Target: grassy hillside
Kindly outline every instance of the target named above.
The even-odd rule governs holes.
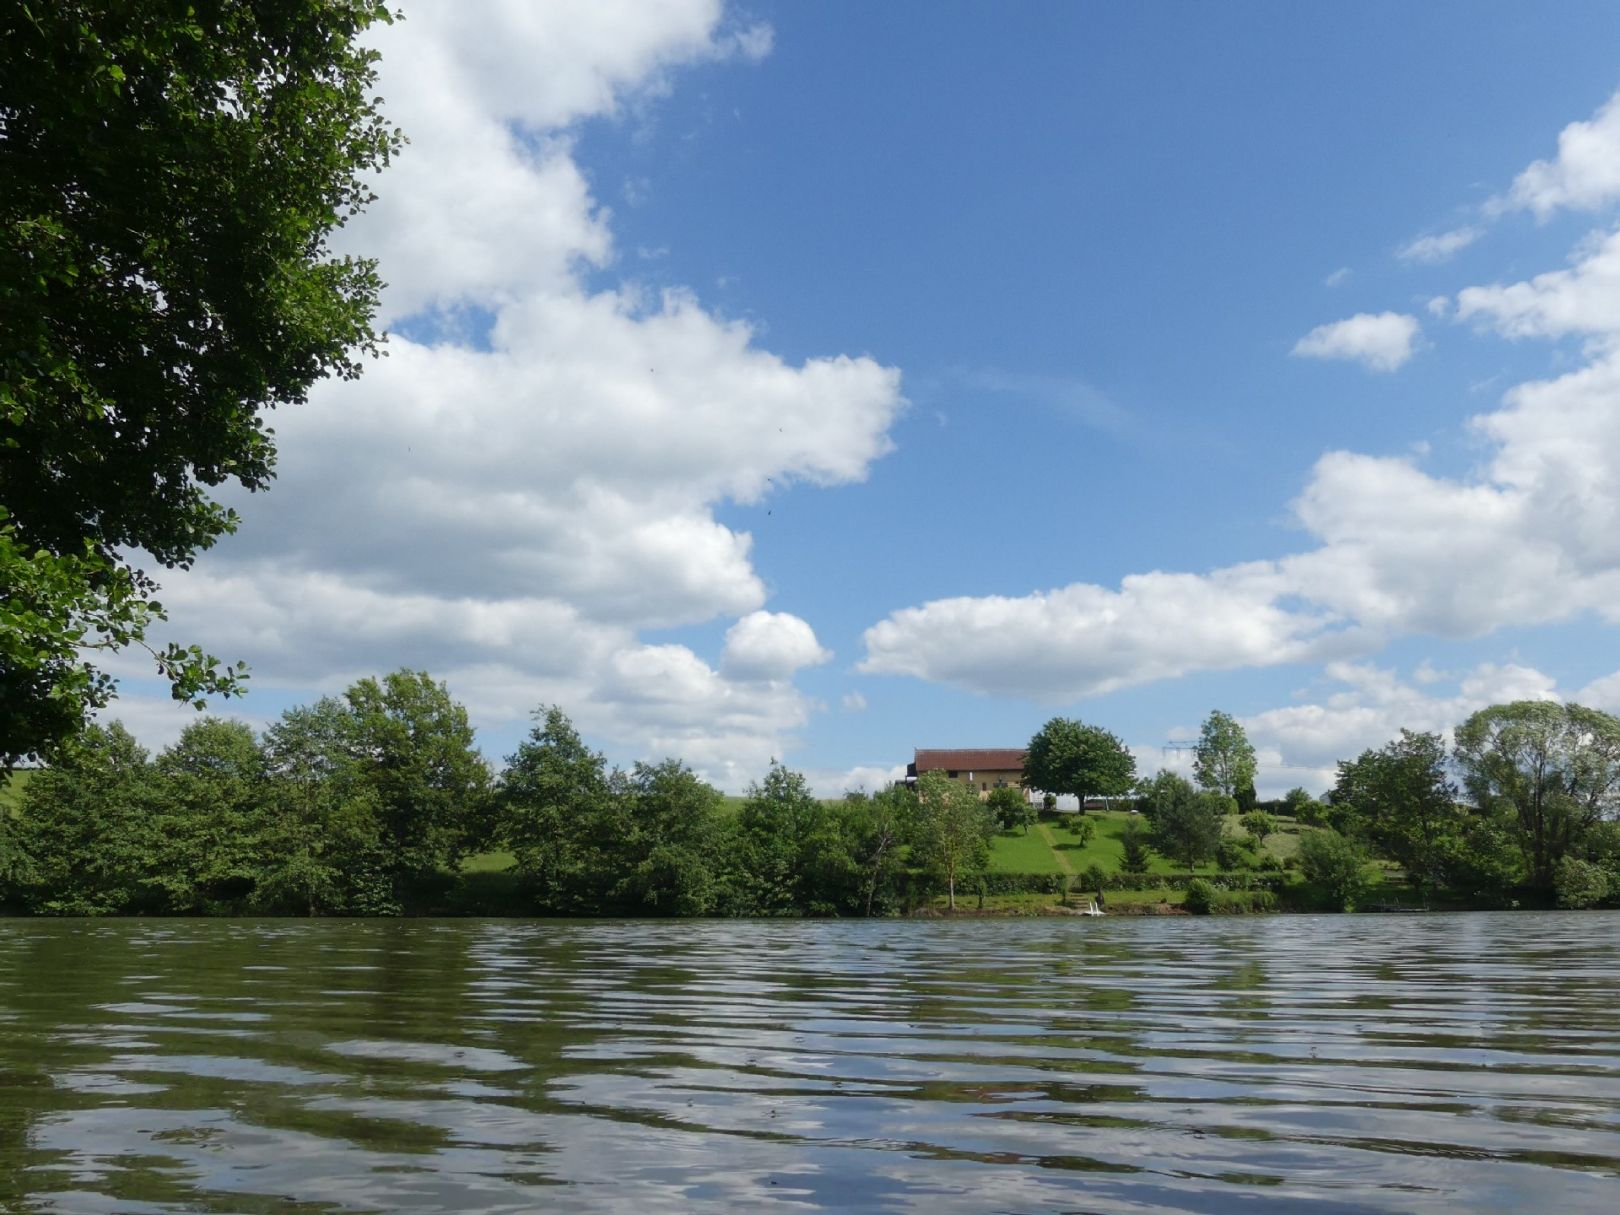
[[[1106,812],[1087,816],[1093,827],[1091,839],[1083,844],[1076,829],[1080,821],[1074,816],[1044,819],[1030,828],[1029,832],[997,833],[992,840],[989,870],[996,873],[1081,874],[1094,864],[1111,873],[1120,870],[1124,854],[1121,837],[1133,815],[1127,812]],[[499,872],[511,865],[510,853],[494,852],[468,858],[462,867],[465,872]],[[1297,829],[1285,824],[1283,830],[1266,838],[1266,849],[1284,860],[1298,851]],[[1179,865],[1155,853],[1150,860],[1148,873],[1168,873],[1182,871]],[[744,799],[728,796],[723,812],[734,816]],[[1201,871],[1218,872],[1213,863],[1198,867]]]
[[[1129,821],[1137,816],[1121,810],[1088,814],[1084,818],[1092,824],[1092,837],[1084,844],[1077,830],[1081,822],[1078,816],[1066,815],[1041,820],[1027,833],[997,833],[992,842],[990,867],[993,872],[1055,873],[1082,873],[1094,864],[1109,872],[1121,869],[1124,851],[1121,838]],[[1167,873],[1181,871],[1182,867],[1154,853],[1149,864],[1148,873]],[[1211,864],[1198,867],[1213,873],[1217,869]],[[1297,851],[1297,840],[1289,841]]]

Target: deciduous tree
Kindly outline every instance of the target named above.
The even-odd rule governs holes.
[[[843,809],[844,830],[858,877],[857,908],[867,916],[897,904],[910,840],[915,836],[919,808],[916,796],[909,787],[896,783],[866,799],[846,799]]]
[[[367,782],[351,743],[352,726],[347,705],[336,697],[325,697],[313,705],[290,708],[265,734],[264,748],[271,775],[262,866],[254,894],[255,903],[261,910],[309,914],[397,914],[400,910],[384,842],[377,790]]]
[[[1359,843],[1329,828],[1307,830],[1301,834],[1299,855],[1302,871],[1307,880],[1316,884],[1336,910],[1352,910],[1368,886],[1367,855]]]
[[[1036,816],[1034,808],[1025,790],[1004,786],[990,791],[985,805],[1002,828],[1009,831],[1022,827],[1026,835]]]
[[[1557,864],[1594,824],[1620,807],[1620,718],[1578,705],[1536,701],[1523,701],[1493,706],[1475,713],[1457,729],[1454,754],[1466,789],[1482,812],[1501,806],[1510,807],[1517,818],[1520,842],[1534,885],[1551,890]]]
[[[1402,730],[1399,738],[1376,750],[1367,750],[1355,760],[1340,762],[1333,801],[1341,821],[1403,867],[1411,883],[1422,893],[1449,884],[1447,861],[1455,852],[1455,842],[1466,827],[1456,803],[1457,790],[1446,774],[1447,750],[1440,735]]]
[[[329,234],[370,200],[368,181],[399,146],[372,94],[375,54],[360,43],[365,28],[389,15],[376,0],[45,2],[10,1],[0,16],[0,317],[0,649],[0,764],[54,749],[113,695],[112,679],[92,660],[97,651],[140,645],[163,611],[142,561],[183,568],[237,523],[211,492],[228,481],[260,490],[273,476],[274,449],[265,411],[304,400],[312,384],[328,375],[353,376],[379,340],[371,325],[380,281],[371,262],[333,254]],[[241,675],[193,647],[150,647],[179,700],[232,691]]]
[[[1048,793],[1075,795],[1083,809],[1087,798],[1093,796],[1119,796],[1130,792],[1136,778],[1134,757],[1121,740],[1109,731],[1071,719],[1053,717],[1031,740],[1024,759],[1024,782],[1027,787]]]
[[[1231,715],[1216,709],[1205,720],[1194,748],[1194,775],[1200,787],[1237,800],[1242,792],[1251,791],[1256,773],[1256,756],[1243,728]]]
[[[810,896],[805,888],[806,848],[821,822],[823,809],[804,776],[774,761],[763,780],[751,784],[737,820],[743,871],[738,878],[748,892],[745,900],[756,914],[775,915],[803,914]]]
[[[540,909],[575,914],[600,911],[606,892],[617,879],[613,842],[623,831],[623,808],[614,791],[603,756],[588,749],[562,708],[550,706],[536,712],[537,722],[514,754],[508,757],[497,799],[495,839],[513,852],[514,865]]]
[[[30,909],[49,914],[89,915],[162,910],[161,902],[144,880],[151,869],[155,837],[152,827],[152,771],[147,754],[120,723],[89,726],[50,768],[34,773],[22,796],[16,825],[17,843],[27,881],[22,893]]]
[[[451,697],[445,684],[420,671],[400,670],[378,679],[362,679],[345,691],[349,722],[349,746],[363,779],[376,793],[389,866],[397,886],[440,869],[454,868],[463,854],[469,826],[482,816],[490,781],[490,771],[475,746],[473,730],[464,707]]]
[[[949,907],[954,910],[957,885],[983,872],[988,862],[990,838],[994,831],[993,820],[973,790],[939,772],[928,772],[917,783],[918,809],[916,856],[946,887]]]
[[[716,898],[720,794],[678,760],[669,759],[657,764],[637,764],[626,782],[628,835],[617,893],[621,904],[642,913],[661,915],[702,915],[710,910]]]
[[[153,768],[153,863],[148,881],[162,891],[166,910],[190,913],[216,905],[238,910],[252,894],[260,876],[269,790],[265,756],[251,728],[242,722],[206,717],[187,725],[176,742],[159,754]]]

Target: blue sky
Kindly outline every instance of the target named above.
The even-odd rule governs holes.
[[[1330,784],[1332,765],[1408,726],[1440,730],[1493,700],[1556,695],[1620,709],[1620,594],[1619,415],[1620,225],[1620,10],[1609,4],[1243,5],[585,3],[418,5],[380,39],[388,110],[414,141],[343,242],[381,260],[394,352],[358,383],[323,386],[306,409],[279,416],[281,483],[241,505],[247,524],[189,574],[165,577],[176,634],[255,667],[255,692],[232,710],[262,724],[283,708],[399,665],[431,670],[470,706],[492,759],[511,751],[536,705],[559,702],[616,761],[679,754],[720,785],[740,789],[773,756],[811,772],[824,791],[878,782],[918,746],[1017,745],[1056,712],[1115,729],[1149,770],[1214,707],[1239,715],[1262,751],[1262,791]],[[183,723],[132,664],[118,712],[155,746]]]

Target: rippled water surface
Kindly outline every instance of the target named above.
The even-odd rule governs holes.
[[[352,1212],[804,1210],[957,1212],[1586,1211],[1620,1211],[1620,913],[1445,916],[817,923],[116,921],[0,921],[0,1209],[9,1212]]]

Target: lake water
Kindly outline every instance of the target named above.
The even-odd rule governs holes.
[[[0,1210],[36,1212],[509,1212],[550,1211],[1239,1212],[1613,1212],[1620,1208],[1620,913],[1328,917],[787,923],[725,922],[0,920]]]

